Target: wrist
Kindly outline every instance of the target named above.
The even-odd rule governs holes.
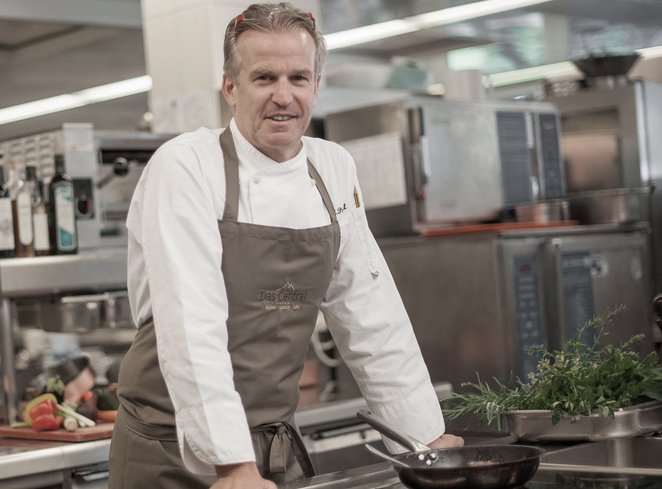
[[[231,464],[217,465],[215,467],[216,474],[218,478],[228,477],[233,474],[242,473],[248,473],[260,475],[255,462],[250,462],[244,462]]]

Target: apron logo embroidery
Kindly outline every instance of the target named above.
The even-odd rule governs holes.
[[[291,282],[287,281],[283,286],[275,290],[266,290],[262,289],[257,291],[257,301],[264,303],[264,309],[267,311],[280,310],[278,311],[289,310],[299,310],[301,307],[301,303],[305,301],[306,297],[307,291],[303,291],[297,290]]]

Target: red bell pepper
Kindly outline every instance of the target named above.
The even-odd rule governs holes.
[[[57,412],[57,403],[50,399],[47,399],[31,408],[29,412],[29,417],[31,421],[31,427],[36,431],[55,430],[59,428],[63,420],[62,416],[54,416]]]
[[[57,430],[62,423],[63,419],[61,416],[54,416],[51,414],[46,414],[33,418],[31,426],[33,430],[38,431]]]

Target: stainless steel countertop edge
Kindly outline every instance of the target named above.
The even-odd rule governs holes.
[[[18,453],[0,456],[0,480],[15,478],[40,473],[52,472],[101,463],[108,460],[110,445],[110,439],[96,441],[75,443],[60,446],[36,449]]]

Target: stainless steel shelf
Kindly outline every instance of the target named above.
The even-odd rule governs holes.
[[[75,255],[51,256],[27,258],[16,258],[0,260],[0,295],[4,298],[11,298],[51,294],[74,291],[101,291],[125,288],[127,276],[126,263],[127,256],[126,249],[122,247],[85,251]]]

